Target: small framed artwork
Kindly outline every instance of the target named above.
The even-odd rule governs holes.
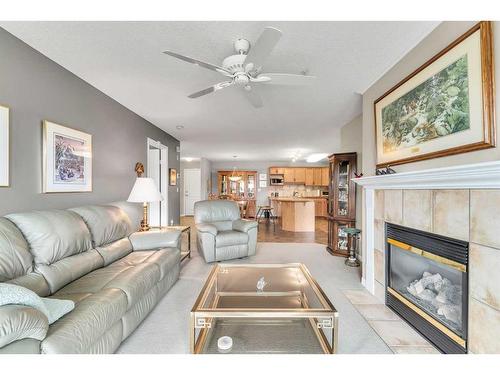
[[[267,181],[267,174],[265,173],[260,173],[259,176],[259,180],[262,181]]]
[[[266,188],[267,186],[267,180],[260,180],[259,183],[259,187],[262,188]]]
[[[92,192],[92,135],[57,124],[47,121],[43,121],[43,193],[70,192]]]
[[[177,184],[177,170],[173,168],[170,168],[169,171],[169,185],[172,186],[176,186]]]
[[[9,107],[0,106],[0,187],[8,187],[9,185],[9,133]]]
[[[374,102],[378,168],[440,157],[495,147],[494,87],[492,29],[491,21],[479,23]]]

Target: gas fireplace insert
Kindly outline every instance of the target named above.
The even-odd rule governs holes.
[[[393,224],[386,223],[386,304],[436,346],[442,353],[467,353],[468,281],[468,258],[469,246],[466,242]]]

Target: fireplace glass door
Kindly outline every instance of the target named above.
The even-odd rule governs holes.
[[[463,292],[466,281],[466,274],[454,266],[444,263],[438,256],[433,259],[410,251],[391,243],[389,286],[409,301],[460,336],[463,336]]]

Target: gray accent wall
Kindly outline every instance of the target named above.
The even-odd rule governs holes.
[[[81,205],[106,203],[127,199],[136,177],[134,170],[135,162],[140,161],[146,165],[147,151],[146,141],[149,137],[169,147],[169,168],[180,168],[177,149],[179,141],[128,109],[4,30],[0,28],[0,103],[10,108],[10,187],[0,189],[0,215],[29,210],[53,208],[66,208]],[[62,193],[42,194],[42,123],[46,119],[93,135],[93,191],[88,193]],[[180,195],[176,186],[169,188],[169,220],[173,219],[175,224],[179,222],[180,206]]]

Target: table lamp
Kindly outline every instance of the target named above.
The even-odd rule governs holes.
[[[158,190],[153,179],[146,177],[141,177],[144,172],[144,167],[141,163],[137,163],[135,169],[137,173],[137,178],[130,194],[127,200],[128,202],[143,203],[143,218],[141,222],[141,231],[148,231],[150,228],[148,222],[148,203],[153,202],[157,202],[163,200],[163,198],[161,194]]]

